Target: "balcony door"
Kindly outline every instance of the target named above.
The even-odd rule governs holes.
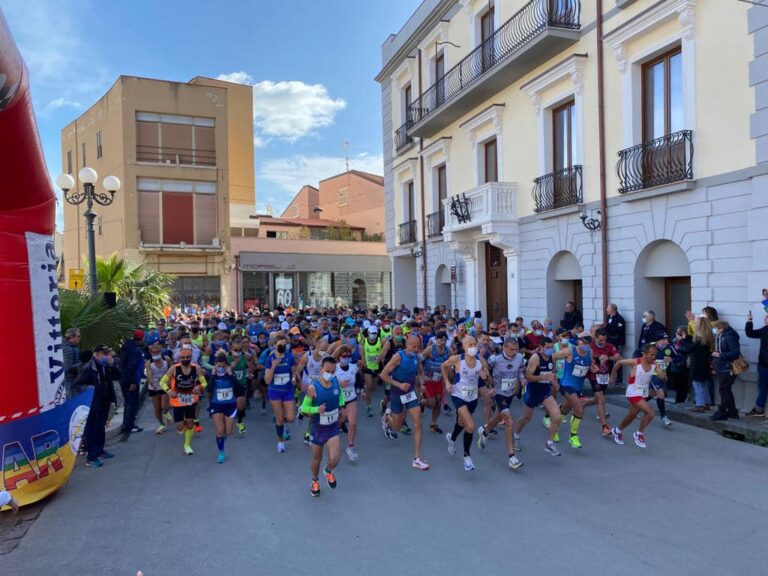
[[[436,107],[439,107],[445,100],[445,82],[444,78],[445,74],[445,62],[444,55],[441,51],[435,58],[435,85],[436,91],[435,95],[436,101]]]
[[[494,182],[498,182],[498,160],[497,139],[493,138],[483,144],[483,154],[484,166],[483,179],[484,183]]]
[[[683,114],[682,53],[679,47],[644,64],[642,71],[642,106],[643,141],[647,145],[643,153],[643,176],[646,187],[654,186],[656,180],[664,180],[669,173],[683,170],[686,163],[685,141],[681,139],[672,139],[671,135],[684,129]]]
[[[558,208],[574,204],[576,186],[575,175],[571,169],[573,162],[573,151],[574,147],[573,136],[573,121],[575,106],[575,101],[571,100],[552,110],[553,138],[553,166],[552,189],[552,208]]]
[[[494,42],[489,40],[492,36],[494,32],[494,27],[495,7],[491,4],[480,20],[480,27],[482,62],[482,70],[484,71],[490,68],[494,65],[495,61]]]
[[[507,302],[507,260],[501,249],[487,242],[485,243],[486,293],[486,300],[488,321],[499,321],[508,315]]]
[[[410,84],[407,84],[403,90],[403,106],[404,104],[403,112],[403,124],[410,124],[412,121],[410,109],[412,102],[412,89]]]
[[[438,198],[438,203],[437,210],[439,214],[438,218],[439,224],[439,232],[441,232],[445,225],[445,211],[443,201],[447,199],[447,174],[446,165],[444,163],[436,169],[436,174]]]

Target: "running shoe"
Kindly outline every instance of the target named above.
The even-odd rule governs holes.
[[[485,426],[480,426],[478,430],[478,437],[477,444],[480,449],[483,450],[486,448],[487,442],[488,440],[484,433],[485,429]]]
[[[320,494],[320,485],[318,480],[313,480],[311,484],[311,495],[314,497],[318,497]]]
[[[453,455],[452,456],[456,454],[455,443],[451,436],[451,433],[446,433],[445,437],[448,443],[448,451],[449,455]]]
[[[523,466],[523,463],[515,456],[517,455],[513,455],[509,457],[508,463],[509,467],[513,469],[514,470],[518,469]]]
[[[410,435],[412,431],[410,427],[406,424],[408,423],[404,423],[400,429],[400,433],[407,434],[405,435]]]
[[[283,453],[287,452],[287,449],[284,442],[278,442],[277,445],[277,452],[279,453]]]
[[[290,439],[291,437],[290,432],[287,426],[284,428],[283,439],[285,441],[291,440]]]
[[[356,462],[358,459],[358,453],[355,447],[354,446],[351,446],[347,447],[346,452],[348,457],[351,462]]]
[[[389,427],[388,421],[387,420],[386,413],[381,416],[381,426],[383,431],[386,432]]]
[[[396,440],[398,437],[397,433],[392,429],[389,427],[387,427],[384,433],[385,433],[385,437],[391,440]]]
[[[603,437],[607,437],[606,438],[611,436],[612,432],[610,427],[606,425],[602,425],[602,430],[601,432]]]
[[[366,406],[366,410],[368,418],[373,417],[373,411],[372,406]]]
[[[332,471],[328,471],[327,466],[324,470],[324,475],[329,488],[334,489],[337,487],[337,481],[335,476]]]
[[[170,424],[173,422],[173,418],[170,412],[166,412],[164,413],[163,414],[163,418],[166,422],[166,423]]]
[[[489,431],[489,435],[494,435],[494,436],[498,434],[498,430],[496,429],[491,429],[493,430]]]
[[[308,446],[310,445],[311,441],[311,437],[309,432],[306,432],[304,435],[303,440],[304,444]]]
[[[520,452],[522,451],[521,444],[521,438],[519,434],[515,433],[513,433],[513,444],[515,451],[516,452]]]
[[[445,404],[444,406],[443,404],[443,411],[447,414],[451,414],[453,411],[451,407],[449,405]]]
[[[237,424],[238,433],[241,435],[242,435],[245,433],[246,429],[245,423],[239,422]]]
[[[436,424],[432,424],[431,426],[430,424],[430,432],[434,433],[443,434],[443,430]]]
[[[201,433],[203,430],[203,428],[199,422],[196,422],[194,425],[194,429],[195,433]]]
[[[183,450],[184,450],[185,455],[193,455],[194,453],[194,452],[191,446],[184,446]]]
[[[663,425],[666,427],[668,427],[672,425],[672,421],[670,420],[668,416],[665,415],[662,419]]]
[[[464,470],[467,471],[472,471],[476,470],[476,468],[472,459],[471,456],[465,456],[464,459]]]
[[[645,448],[646,446],[644,434],[642,432],[636,431],[638,432],[633,433],[634,442],[638,447]]]
[[[380,402],[379,407],[379,411],[382,416],[385,414],[386,410],[386,404],[385,399],[382,399]]]
[[[222,451],[221,450],[218,454],[217,459],[217,463],[222,464],[220,463],[224,463],[226,457],[224,452]]]
[[[545,428],[549,428],[551,424],[551,420],[549,416],[547,415],[548,416],[544,416],[542,420],[542,423]]]
[[[617,445],[624,445],[623,436],[622,431],[617,428],[619,427],[612,427],[611,431],[614,441]]]
[[[164,425],[159,425],[155,431],[155,434],[162,434],[166,432],[166,426]]]
[[[429,465],[424,461],[420,458],[414,458],[412,461],[412,467],[421,470],[427,470],[429,469]]]
[[[106,460],[113,459],[115,455],[112,453],[104,451],[102,451],[98,458],[102,460]]]
[[[562,454],[561,453],[557,448],[554,442],[550,441],[547,441],[545,445],[545,451],[548,453],[552,456],[559,456]]]
[[[99,468],[103,466],[103,463],[98,459],[93,459],[95,460],[90,460],[86,461],[86,466],[89,467],[95,468]]]
[[[143,428],[137,427],[139,426],[135,426],[131,429],[131,433],[138,433],[143,432]]]
[[[577,435],[571,435],[569,439],[569,442],[572,448],[577,449],[582,447],[579,436]]]

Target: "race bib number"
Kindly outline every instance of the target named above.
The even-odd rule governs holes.
[[[351,387],[344,388],[342,389],[345,401],[346,402],[350,401],[351,400],[355,397],[355,392],[354,387],[349,386]]]
[[[233,390],[230,386],[230,388],[223,388],[217,389],[216,394],[216,398],[218,402],[227,402],[233,400]]]
[[[511,379],[501,379],[501,393],[512,393],[517,384],[517,378],[513,378]]]
[[[466,402],[470,402],[478,398],[478,388],[469,386],[462,386],[460,389],[461,398]]]
[[[237,370],[233,372],[235,376],[238,381],[242,380],[245,378],[246,372],[242,370]]]
[[[179,394],[178,399],[179,404],[186,406],[192,405],[194,402],[194,395],[192,394]]]
[[[440,373],[438,372],[434,372],[432,375],[432,381],[441,381],[442,379],[442,377]]]
[[[284,374],[276,374],[274,375],[273,384],[276,385],[285,385],[289,383],[290,379],[290,375],[288,374],[282,373]]]
[[[339,413],[338,409],[336,410],[319,414],[319,423],[322,425],[330,425],[335,423],[338,421]]]
[[[368,355],[366,358],[367,364],[371,365],[375,365],[378,364],[378,355]]]
[[[597,374],[596,377],[596,381],[598,385],[609,385],[609,375],[607,374]]]
[[[585,377],[588,371],[588,367],[587,366],[579,365],[575,365],[573,368],[573,376],[576,377]]]
[[[412,391],[409,392],[405,394],[400,395],[400,400],[403,405],[416,400],[417,398],[416,392],[412,390]]]

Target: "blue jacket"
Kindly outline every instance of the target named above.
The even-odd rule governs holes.
[[[144,367],[144,356],[142,348],[133,340],[129,340],[124,343],[120,351],[120,370],[121,374],[120,381],[121,384],[139,384],[142,378]]]
[[[731,369],[729,364],[741,356],[740,350],[739,335],[733,328],[728,327],[716,336],[715,347],[715,351],[719,352],[719,357],[715,358],[715,366],[717,373],[729,373]]]

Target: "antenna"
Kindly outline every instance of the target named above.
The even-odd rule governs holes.
[[[268,202],[266,204],[266,213],[270,216],[274,215],[273,214],[273,209],[272,205]]]
[[[345,164],[346,172],[350,172],[349,161],[349,154],[350,142],[345,140],[342,144],[342,145],[345,151]]]

